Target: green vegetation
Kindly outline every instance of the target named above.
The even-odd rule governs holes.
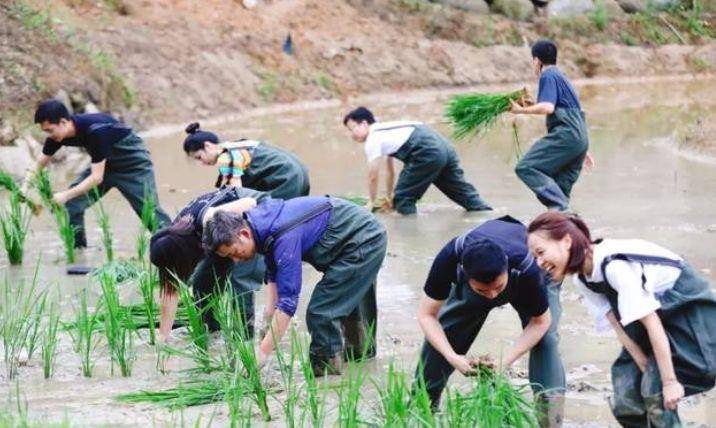
[[[158,287],[158,275],[155,269],[150,269],[144,272],[139,278],[139,288],[142,298],[149,328],[149,344],[153,346],[156,342],[156,337],[155,326],[157,323],[156,315],[159,310],[158,306],[155,301],[154,295],[155,291]]]
[[[85,377],[91,377],[94,364],[92,354],[100,341],[94,336],[98,323],[98,315],[101,309],[101,303],[98,303],[93,312],[89,309],[87,290],[83,289],[79,294],[78,303],[75,309],[75,321],[71,326],[70,335],[72,339],[75,350],[80,356],[82,372]]]
[[[24,245],[28,230],[30,219],[29,211],[21,205],[19,192],[16,190],[11,193],[9,200],[9,209],[0,211],[0,230],[2,234],[4,246],[10,264],[15,265],[21,264],[24,256]]]
[[[596,28],[600,31],[604,31],[608,28],[611,18],[608,10],[602,2],[599,1],[595,3],[595,9],[589,13],[589,17]]]
[[[48,318],[42,338],[41,353],[43,361],[43,370],[44,378],[48,379],[52,377],[59,339],[58,337],[60,316],[58,304],[52,304],[50,308]]]
[[[63,244],[67,263],[74,263],[75,259],[75,227],[70,223],[69,214],[65,206],[57,204],[53,200],[53,193],[48,172],[44,169],[35,174],[32,181],[33,186],[37,189],[43,205],[52,213],[58,228],[59,235]]]
[[[119,300],[119,296],[116,283],[113,276],[106,273],[100,276],[100,284],[102,289],[104,306],[106,310],[106,315],[104,318],[104,332],[111,356],[111,371],[113,375],[115,362],[120,368],[121,376],[126,377],[131,376],[133,362],[136,357],[133,347],[132,333],[135,329],[130,317],[123,316],[122,307]]]
[[[444,116],[453,127],[453,136],[457,139],[462,139],[470,135],[477,135],[485,132],[496,122],[498,117],[509,110],[511,106],[511,101],[522,102],[526,96],[526,90],[521,90],[507,93],[489,94],[477,93],[453,96],[447,103]]]
[[[270,102],[274,100],[278,86],[278,81],[277,77],[273,74],[264,74],[261,81],[257,87],[257,91],[261,97],[265,102]]]
[[[146,253],[148,248],[149,240],[148,232],[154,233],[158,228],[158,219],[156,215],[156,204],[154,195],[145,187],[141,214],[140,217],[142,226],[138,233],[136,244],[137,259],[141,261],[145,259]]]
[[[97,200],[96,205],[95,203],[98,221],[101,231],[102,237],[102,241],[105,252],[105,258],[107,262],[112,262],[114,259],[113,244],[113,233],[111,227],[109,216],[104,208],[100,198],[99,192],[96,188],[93,190],[94,196]]]

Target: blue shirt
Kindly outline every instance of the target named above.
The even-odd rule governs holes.
[[[246,213],[246,218],[251,228],[258,252],[264,255],[267,268],[267,280],[277,284],[278,299],[277,308],[291,317],[296,313],[302,282],[302,259],[320,239],[327,228],[331,212],[330,208],[318,215],[311,218],[277,237],[270,248],[264,248],[264,244],[269,237],[285,226],[292,224],[314,208],[328,203],[329,197],[299,197],[287,201],[276,199],[270,200],[257,206]]]
[[[499,245],[508,257],[508,270],[518,268],[528,254],[527,239],[527,231],[525,226],[510,217],[504,217],[486,222],[467,233],[465,237],[463,248],[477,240],[487,239]],[[518,281],[509,281],[507,287],[501,294],[506,296],[506,302],[510,303],[522,318],[529,318],[541,315],[548,309],[549,304],[543,273],[534,262],[530,267],[518,277]],[[445,245],[435,258],[424,287],[425,294],[436,300],[444,300],[448,298],[453,285],[458,283],[457,269],[462,255],[456,252],[455,237]],[[496,307],[499,297],[493,300]]]
[[[54,155],[62,146],[69,146],[82,147],[87,151],[91,158],[91,163],[98,163],[106,159],[110,155],[113,144],[127,137],[132,131],[132,129],[122,124],[112,117],[105,114],[98,113],[94,114],[82,114],[74,115],[70,118],[74,123],[76,131],[76,136],[57,142],[48,138],[45,142],[42,150],[43,154],[50,156]]]
[[[549,66],[542,71],[539,81],[538,98],[538,103],[544,102],[548,102],[552,104],[557,108],[572,108],[581,109],[578,96],[572,85],[563,73],[555,66]]]

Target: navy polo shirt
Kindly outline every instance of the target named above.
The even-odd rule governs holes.
[[[98,113],[91,114],[80,114],[71,116],[71,120],[75,123],[76,135],[73,137],[64,139],[60,143],[48,138],[45,142],[42,150],[43,154],[50,156],[54,155],[62,146],[71,146],[84,148],[90,156],[92,163],[98,163],[108,158],[111,153],[112,146],[117,142],[125,138],[132,133],[132,129],[106,114]]]
[[[539,81],[538,98],[537,103],[547,102],[551,103],[557,108],[572,108],[581,109],[581,107],[578,96],[572,85],[563,73],[555,66],[548,66],[542,72]]]

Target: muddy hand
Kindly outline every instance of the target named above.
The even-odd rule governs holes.
[[[509,111],[514,114],[517,114],[522,113],[523,109],[523,107],[517,102],[513,100],[510,100],[511,105]]]
[[[477,372],[477,362],[470,358],[463,355],[454,355],[449,361],[452,366],[461,373],[466,376],[474,376]]]

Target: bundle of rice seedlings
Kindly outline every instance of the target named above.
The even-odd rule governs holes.
[[[40,170],[33,178],[32,183],[37,190],[42,202],[52,214],[58,227],[58,232],[64,247],[66,261],[73,264],[75,260],[75,254],[74,250],[75,244],[75,227],[70,223],[69,214],[65,206],[57,204],[53,200],[53,192],[48,174],[46,170]]]
[[[30,209],[33,215],[38,215],[41,210],[41,206],[31,199],[24,194],[11,175],[4,171],[0,170],[0,187],[4,187],[6,189],[11,192],[17,192],[19,196],[19,200],[27,205]]]
[[[50,308],[47,322],[44,333],[42,337],[41,353],[43,361],[43,370],[44,378],[48,379],[52,376],[57,350],[59,326],[60,316],[59,309],[57,304],[53,304]]]
[[[152,313],[151,320],[147,313],[147,307],[145,303],[129,305],[121,305],[119,310],[123,322],[133,325],[135,329],[141,329],[153,327],[158,327],[160,316],[160,310],[159,305],[155,302]],[[176,328],[188,325],[188,316],[185,307],[181,303],[178,307],[176,316],[173,327]],[[100,308],[98,312],[94,318],[95,322],[94,330],[100,332],[104,330],[104,323],[108,314],[106,308]],[[77,328],[77,322],[73,321],[74,322],[62,323],[63,330],[72,330]]]
[[[389,212],[392,208],[392,201],[384,197],[379,197],[372,209],[372,212],[380,211]],[[365,206],[369,203],[369,198],[365,196],[349,194],[347,195],[340,195],[337,197],[346,200],[360,206]]]
[[[208,404],[222,401],[225,396],[226,390],[224,386],[224,382],[221,377],[211,377],[209,378],[200,378],[182,382],[178,387],[168,389],[161,391],[144,391],[122,394],[115,397],[118,402],[133,404],[140,403],[147,403],[169,408],[174,409]]]
[[[10,205],[9,209],[0,212],[0,229],[2,233],[4,247],[11,265],[21,264],[24,256],[24,245],[28,230],[30,218],[26,209],[23,208],[20,203],[20,197],[18,191],[13,191],[9,198]]]
[[[133,347],[132,333],[134,328],[130,318],[124,317],[121,311],[121,307],[116,283],[111,275],[105,273],[100,278],[100,282],[103,294],[103,299],[107,314],[104,320],[104,330],[111,356],[111,372],[114,373],[114,364],[119,365],[122,377],[129,377],[131,374],[133,363],[136,357]]]
[[[119,284],[129,281],[137,280],[143,276],[147,271],[142,263],[135,260],[118,259],[104,263],[101,267],[92,271],[91,275],[95,278],[99,278],[103,275],[107,274],[113,277],[115,281]]]
[[[527,398],[526,386],[519,388],[513,386],[504,374],[482,369],[477,375],[472,389],[465,393],[448,390],[443,413],[444,422],[447,426],[464,427],[471,427],[478,426],[487,428],[502,427],[530,428],[539,426],[536,407]]]
[[[470,135],[476,135],[487,131],[496,121],[499,116],[510,110],[511,100],[522,104],[528,102],[526,88],[514,92],[491,94],[477,93],[458,95],[451,97],[446,106],[444,116],[453,127],[453,135],[455,139],[462,139]]]
[[[98,223],[100,227],[102,236],[102,241],[105,252],[106,261],[111,263],[114,259],[113,244],[113,234],[110,223],[109,216],[104,208],[100,198],[98,190],[95,188],[93,191],[97,200],[96,207],[96,211],[98,218]]]

